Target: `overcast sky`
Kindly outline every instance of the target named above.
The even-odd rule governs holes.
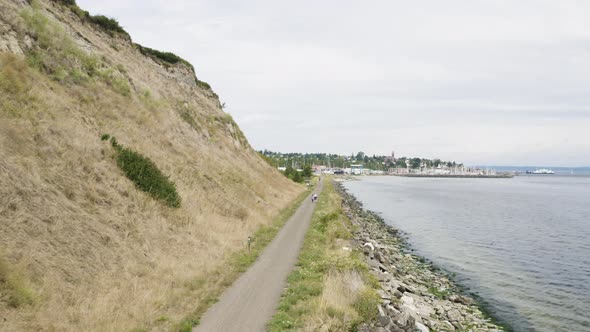
[[[289,1],[267,0],[240,1],[150,0],[78,0],[78,5],[94,14],[104,14],[118,19],[134,41],[146,46],[175,53],[194,64],[199,79],[210,83],[255,148],[286,152],[314,152],[388,154],[394,149],[396,154],[459,161],[469,164],[577,166],[590,165],[590,1],[551,0],[522,1],[480,0],[450,1],[431,0],[413,1]]]

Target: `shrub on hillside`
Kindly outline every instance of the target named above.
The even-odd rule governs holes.
[[[67,6],[76,6],[77,4],[75,0],[54,0],[55,2],[63,4]]]
[[[139,189],[148,193],[153,197],[162,201],[167,205],[171,207],[180,207],[181,203],[181,198],[177,192],[175,183],[169,180],[149,158],[129,149],[124,147],[118,143],[115,137],[111,137],[111,144],[116,151],[116,161],[117,165],[125,174],[131,180],[132,180]]]
[[[205,89],[211,89],[211,86],[207,83],[203,81],[196,79],[196,82],[197,86]]]
[[[360,318],[359,321],[362,322],[368,322],[373,321],[377,318],[378,314],[377,308],[380,303],[380,299],[376,292],[373,289],[366,287],[358,296],[356,300],[354,301],[353,306],[357,312]]]
[[[97,25],[107,32],[112,35],[119,33],[128,36],[128,33],[121,27],[119,23],[116,19],[107,17],[103,15],[90,15],[88,11],[82,10],[77,4],[75,0],[52,0],[55,2],[63,5],[67,7],[83,21],[89,22]]]
[[[165,65],[168,64],[173,64],[182,63],[188,66],[194,72],[194,68],[191,63],[175,54],[171,52],[164,52],[147,47],[137,44],[135,44],[138,49],[143,55],[151,57],[163,61]],[[197,86],[206,89],[210,90],[211,86],[206,82],[200,80],[195,77],[195,82]]]
[[[94,16],[89,16],[88,19],[90,22],[98,25],[108,32],[111,33],[118,33],[127,34],[127,32],[121,27],[119,23],[116,19],[107,17],[103,15],[96,15]]]
[[[169,52],[164,52],[160,51],[147,47],[137,44],[135,44],[141,53],[144,55],[157,58],[167,63],[174,64],[181,62],[189,66],[194,71],[192,64],[180,57],[173,53]]]

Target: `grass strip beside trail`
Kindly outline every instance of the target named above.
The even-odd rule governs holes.
[[[252,237],[251,251],[246,248],[232,254],[229,259],[227,264],[221,264],[213,273],[213,277],[204,278],[198,278],[193,281],[192,286],[196,288],[206,288],[206,291],[199,297],[194,300],[199,304],[194,311],[173,327],[172,331],[177,332],[191,332],[193,327],[198,325],[200,317],[204,314],[211,305],[217,302],[218,298],[223,292],[228,287],[244,272],[253,264],[264,249],[269,244],[284,225],[300,206],[303,201],[311,192],[314,187],[311,187],[299,195],[290,206],[281,211],[280,213],[271,224],[262,226],[256,231]],[[216,280],[215,285],[205,285],[208,280]]]
[[[267,326],[268,331],[303,330],[347,331],[355,331],[360,324],[376,319],[379,300],[375,290],[380,287],[357,251],[352,251],[349,241],[352,237],[353,226],[341,210],[341,198],[335,190],[330,180],[326,178],[323,191],[320,196],[295,269],[288,277],[288,285],[281,298],[279,308]]]

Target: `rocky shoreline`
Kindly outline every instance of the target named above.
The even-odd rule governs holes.
[[[491,319],[486,317],[477,303],[473,299],[462,294],[457,286],[442,272],[419,257],[404,252],[405,241],[399,235],[397,230],[385,224],[382,218],[372,212],[364,210],[361,203],[353,196],[347,193],[339,182],[334,185],[342,198],[342,210],[356,227],[352,241],[354,248],[364,253],[364,258],[371,272],[378,280],[381,288],[378,292],[381,299],[377,321],[372,326],[364,325],[358,331],[373,332],[394,331],[398,332],[431,331],[503,331],[505,329],[493,323]]]

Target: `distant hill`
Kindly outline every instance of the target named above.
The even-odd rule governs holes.
[[[48,1],[0,0],[0,331],[127,331],[150,323],[162,331],[177,322],[198,305],[195,296],[217,277],[208,274],[223,264],[229,253],[242,248],[245,240],[259,226],[267,223],[303,190],[260,158],[230,115],[223,111],[218,97],[208,84],[198,79],[194,67],[177,55],[137,45],[114,19],[85,12],[72,0]]]

